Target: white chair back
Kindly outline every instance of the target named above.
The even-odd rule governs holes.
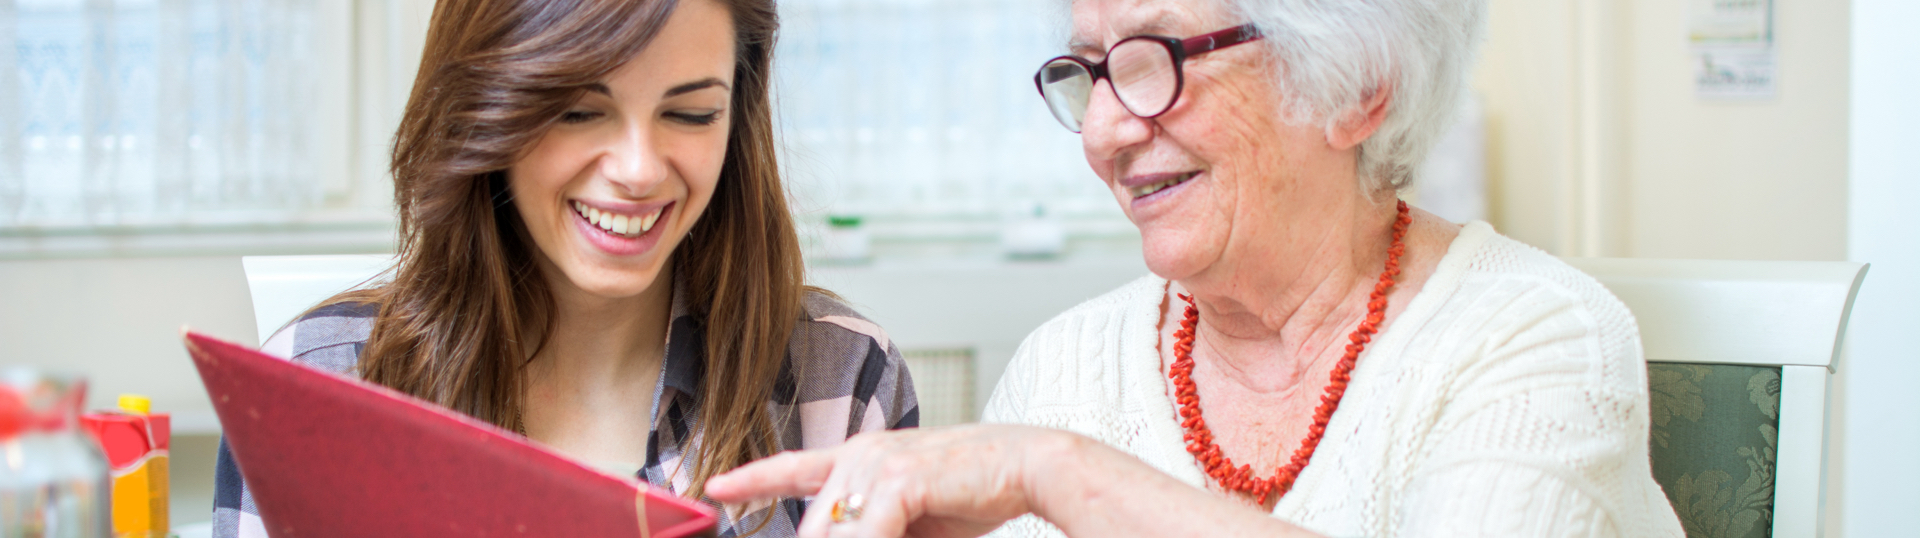
[[[242,257],[242,261],[253,305],[259,341],[264,345],[271,335],[301,313],[329,297],[368,282],[394,263],[394,256],[385,254],[367,255],[257,256]]]
[[[1628,306],[1637,320],[1648,362],[1751,365],[1781,368],[1771,537],[1817,537],[1824,526],[1825,444],[1829,375],[1838,368],[1837,359],[1852,305],[1867,270],[1866,264],[1847,262],[1734,261],[1590,258],[1564,260],[1598,279]]]

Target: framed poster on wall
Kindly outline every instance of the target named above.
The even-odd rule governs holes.
[[[1777,85],[1777,52],[1774,42],[1772,19],[1772,0],[1692,0],[1688,30],[1688,36],[1694,69],[1695,91],[1699,98],[1713,100],[1768,99],[1774,97]]]

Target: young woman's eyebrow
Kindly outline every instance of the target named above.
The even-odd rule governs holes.
[[[717,78],[708,78],[692,82],[682,84],[672,87],[665,92],[664,97],[669,98],[712,87],[718,87],[724,89],[731,90],[730,86],[725,82]]]
[[[712,87],[717,87],[730,90],[730,86],[718,78],[708,78],[672,87],[665,92],[664,97],[669,98],[693,92]],[[603,83],[591,83],[584,86],[587,91],[604,95],[611,96],[611,89]]]

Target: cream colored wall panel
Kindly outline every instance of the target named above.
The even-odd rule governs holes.
[[[1836,384],[1834,398],[1844,409],[1857,411],[1850,428],[1845,422],[1836,425],[1835,434],[1851,443],[1831,451],[1845,458],[1834,474],[1843,478],[1842,487],[1828,489],[1842,495],[1844,512],[1829,515],[1829,522],[1843,522],[1848,535],[1859,537],[1911,535],[1915,532],[1911,515],[1920,502],[1920,459],[1914,457],[1920,434],[1920,391],[1914,391],[1913,380],[1920,379],[1920,288],[1920,212],[1912,207],[1920,196],[1920,106],[1913,89],[1920,86],[1920,33],[1914,26],[1920,19],[1920,3],[1913,0],[1854,0],[1852,18],[1850,106],[1849,259],[1873,264],[1872,272],[1860,291],[1844,360],[1849,373],[1844,385]]]
[[[1474,85],[1485,101],[1487,115],[1489,219],[1501,232],[1522,241],[1552,251],[1559,251],[1557,202],[1572,173],[1572,148],[1568,139],[1576,119],[1572,95],[1573,74],[1568,60],[1574,56],[1574,43],[1566,38],[1573,14],[1569,3],[1528,0],[1492,0],[1489,13],[1488,41],[1483,47]]]
[[[1474,84],[1486,100],[1491,220],[1503,233],[1561,255],[1744,259],[1831,260],[1844,257],[1846,227],[1848,3],[1817,0],[1776,0],[1776,42],[1780,52],[1778,96],[1753,102],[1706,101],[1695,96],[1685,30],[1688,3],[1662,0],[1536,2],[1528,0],[1491,0],[1488,37]]]
[[[179,330],[187,325],[209,334],[250,345],[255,344],[254,320],[239,257],[184,257],[180,258],[110,258],[0,262],[0,364],[22,364],[82,374],[89,378],[88,408],[111,408],[118,393],[139,393],[152,397],[154,410],[174,413],[176,435],[216,431],[216,420],[196,372],[181,343]]]
[[[1848,3],[1817,0],[1776,0],[1775,41],[1779,56],[1777,97],[1751,102],[1702,100],[1694,96],[1690,58],[1685,39],[1687,4],[1665,0],[1635,0],[1630,27],[1630,101],[1628,113],[1629,203],[1625,206],[1631,257],[1801,260],[1845,259],[1847,209]]]

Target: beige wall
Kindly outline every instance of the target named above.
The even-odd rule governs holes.
[[[1562,191],[1570,187],[1574,157],[1569,138],[1574,131],[1574,72],[1568,68],[1576,43],[1565,36],[1572,20],[1571,3],[1524,0],[1493,0],[1489,15],[1488,41],[1483,48],[1474,86],[1484,99],[1488,142],[1489,218],[1504,234],[1553,252],[1562,252],[1559,219]]]
[[[211,407],[179,337],[184,326],[250,345],[256,340],[250,297],[239,257],[186,257],[182,258],[115,258],[0,261],[0,297],[6,298],[0,314],[0,364],[24,364],[86,374],[90,380],[88,408],[110,408],[120,392],[140,393],[152,397],[154,410],[188,414],[186,428],[212,431]]]
[[[1775,0],[1779,82],[1776,98],[1752,102],[1705,101],[1694,97],[1685,31],[1688,3],[1670,0],[1540,2],[1533,0],[1492,0],[1489,38],[1475,84],[1487,102],[1491,219],[1504,233],[1559,254],[1683,258],[1838,260],[1845,258],[1847,223],[1848,3],[1819,0]]]

